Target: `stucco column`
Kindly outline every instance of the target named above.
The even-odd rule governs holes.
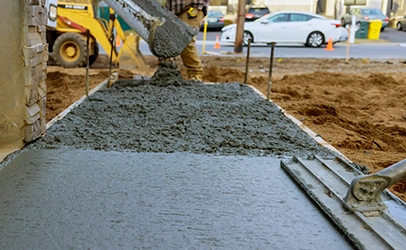
[[[45,0],[20,0],[16,1],[4,0],[0,0],[2,11],[0,18],[0,110],[0,161],[9,153],[23,147],[25,143],[36,139],[45,132],[45,116],[46,86],[45,82],[46,76],[46,64],[48,57],[47,47],[45,35],[46,28],[45,28],[47,17],[45,7]]]
[[[23,133],[25,114],[25,81],[22,72],[24,63],[22,49],[23,45],[24,21],[24,5],[23,1],[18,1],[0,0],[2,8],[2,13],[0,17],[0,97],[0,157],[8,151],[17,149],[23,145],[23,141],[24,133]]]

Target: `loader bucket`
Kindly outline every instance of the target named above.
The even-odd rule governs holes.
[[[146,0],[104,0],[104,2],[112,8],[117,14],[121,16],[126,23],[144,40],[147,42],[152,53],[156,56],[162,58],[169,58],[178,56],[190,42],[194,36],[198,33],[199,29],[198,27],[191,27],[183,22],[163,6],[157,0],[144,1]]]

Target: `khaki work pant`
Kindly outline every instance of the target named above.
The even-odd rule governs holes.
[[[202,63],[199,57],[199,53],[196,44],[196,35],[182,52],[180,56],[184,65],[187,69],[189,79],[202,81],[203,77],[203,68]],[[196,27],[200,29],[201,24],[204,17],[203,11],[198,11],[198,15],[194,18],[188,18],[187,12],[184,12],[178,15],[181,20],[191,26]]]

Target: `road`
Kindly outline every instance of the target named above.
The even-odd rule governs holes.
[[[406,32],[402,32],[392,28],[388,28],[383,32],[381,34],[381,40],[378,42],[372,42],[365,39],[365,43],[357,44],[351,44],[349,51],[349,57],[356,58],[387,59],[406,59]],[[276,45],[274,57],[299,58],[346,58],[347,47],[347,43],[339,43],[334,46],[334,51],[327,51],[323,48],[308,48],[301,45]],[[203,49],[208,53],[233,54],[234,52],[234,45],[231,43],[220,43],[220,49],[213,49],[217,38],[215,37],[220,35],[221,31],[208,31],[206,37],[206,42],[203,41],[203,34],[201,31],[197,37],[197,46],[201,54]],[[250,53],[250,57],[269,57],[270,53],[270,45],[252,45]],[[145,55],[151,55],[148,46],[145,42],[141,42],[140,46],[141,52]],[[247,47],[244,47],[243,54],[246,55]]]
[[[384,32],[381,32],[380,37],[382,39],[387,40],[394,43],[406,43],[406,31],[399,31],[394,28],[386,28]]]
[[[380,34],[380,39],[395,43],[406,43],[406,31],[399,31],[394,28],[386,28],[383,33],[382,31]],[[208,31],[206,35],[207,42],[208,41],[215,41],[216,37],[216,36],[220,36],[221,32],[222,31]],[[198,37],[197,35],[197,40],[203,40],[203,32],[199,32]]]

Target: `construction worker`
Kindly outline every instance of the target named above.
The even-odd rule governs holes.
[[[166,7],[179,18],[184,22],[191,26],[197,27],[199,30],[203,19],[206,16],[209,3],[210,0],[166,0]],[[199,53],[196,44],[196,37],[193,37],[192,41],[189,44],[183,51],[180,55],[182,59],[183,65],[187,68],[188,76],[190,80],[203,81],[203,68],[202,63],[199,57]]]

